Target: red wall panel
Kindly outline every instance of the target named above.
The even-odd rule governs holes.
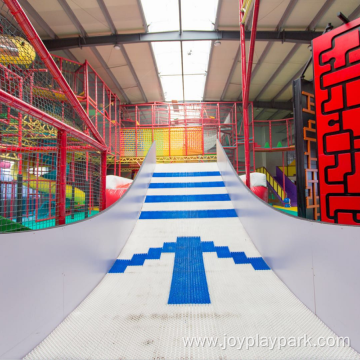
[[[316,113],[320,198],[321,220],[328,222],[355,225],[360,225],[360,18],[323,35],[313,40],[314,78]]]

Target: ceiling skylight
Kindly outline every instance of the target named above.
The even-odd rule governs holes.
[[[142,5],[148,27],[148,31],[152,32],[179,31],[179,8],[177,0],[141,0]]]
[[[206,30],[210,31],[215,29],[215,22],[218,4],[218,0],[181,0],[182,16],[182,26],[183,30]]]
[[[211,45],[211,41],[199,41],[197,42],[183,42],[183,58],[184,80],[184,86],[185,100],[193,100],[198,101],[202,100]],[[166,101],[176,100],[183,101],[182,65],[181,67],[181,47],[180,42],[161,42],[152,44],[165,96]]]
[[[148,27],[148,32],[154,32],[175,31],[180,30],[179,25],[179,4],[178,0],[141,0]],[[218,0],[181,0],[182,18],[182,26],[183,30],[214,30],[215,23],[218,4]]]
[[[201,101],[203,98],[204,89],[211,45],[210,41],[185,41],[182,43],[183,51],[183,57],[181,58],[181,42],[160,42],[152,43],[154,53],[166,101],[176,100],[181,101]],[[178,0],[142,0],[142,3],[148,27],[149,32],[180,31],[179,22],[179,4]],[[182,30],[213,31],[217,12],[218,0],[181,0]]]
[[[209,56],[211,45],[211,41],[199,41],[197,42],[183,42],[183,57],[184,79],[184,84],[185,100],[202,100],[203,98],[204,89],[206,77],[206,73],[208,66]]]

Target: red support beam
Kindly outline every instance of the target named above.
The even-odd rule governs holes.
[[[283,187],[284,193],[286,192],[285,187],[285,171],[284,156],[284,151],[282,151],[282,167],[283,177],[282,182],[283,180]]]
[[[243,24],[243,13],[242,11],[244,0],[239,0],[240,8],[239,7],[240,29],[240,43],[241,55],[242,77],[242,96],[244,132],[244,139],[245,161],[246,182],[246,186],[250,187],[250,154],[249,131],[249,101],[249,95],[251,75],[256,36],[257,24],[259,8],[259,0],[255,0],[253,20],[249,54],[249,60],[248,71],[246,64],[246,55],[245,32],[245,24]]]
[[[42,147],[35,147],[31,146],[25,147],[14,146],[6,144],[0,144],[0,154],[13,152],[18,153],[52,153],[57,152],[57,147],[50,147],[46,146]],[[92,147],[88,146],[67,146],[67,151],[72,153],[76,152],[91,151],[95,151],[97,150]]]
[[[58,83],[63,92],[88,128],[89,128],[95,138],[100,144],[105,145],[104,141],[91,121],[88,116],[59,69],[34,28],[17,0],[4,0],[10,11],[30,41],[35,50],[51,73],[53,77]]]
[[[240,38],[241,60],[241,64],[242,86],[242,96],[243,100],[246,99],[246,78],[247,74],[246,65],[246,54],[245,31],[245,24],[242,24],[243,14],[242,9],[244,0],[239,0],[240,2],[239,14],[240,22]],[[250,189],[250,165],[249,142],[249,130],[248,107],[244,100],[242,104],[243,108],[243,112],[244,134],[245,170],[246,176],[246,186]]]
[[[101,152],[101,174],[100,193],[100,208],[99,206],[100,211],[101,211],[105,210],[106,206],[106,184],[107,164],[107,155],[106,151],[102,151],[104,152]]]
[[[243,102],[244,102],[248,103],[249,97],[250,86],[252,73],[253,61],[254,52],[256,39],[257,25],[258,21],[259,7],[259,1],[261,0],[253,0],[255,1],[254,6],[253,20],[252,25],[250,43],[249,56],[247,72],[246,79],[246,86],[245,99],[243,96]]]
[[[80,131],[79,131],[44,112],[27,103],[12,95],[0,89],[0,101],[4,102],[9,106],[14,108],[38,119],[50,125],[55,127],[59,130],[63,130],[72,135],[78,139],[83,141],[87,143],[97,149],[102,151],[107,149],[106,145],[103,145],[94,139]]]
[[[56,225],[64,225],[66,217],[66,157],[67,135],[65,131],[59,130],[58,132],[58,136],[57,167],[56,192]]]

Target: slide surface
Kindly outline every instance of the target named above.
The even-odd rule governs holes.
[[[280,338],[285,338],[288,343],[291,337],[311,339],[310,343],[315,344],[321,338],[338,340],[336,335],[293,294],[266,264],[250,239],[234,209],[216,163],[201,164],[158,164],[155,169],[140,216],[130,237],[110,271],[89,295],[44,341],[24,358],[29,359],[261,359],[360,359],[360,355],[350,347],[322,346],[292,346],[288,344],[280,350]],[[267,338],[261,344],[246,346],[252,343]],[[270,345],[270,340],[275,342],[274,349]]]

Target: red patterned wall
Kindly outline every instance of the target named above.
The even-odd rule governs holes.
[[[334,223],[360,225],[360,19],[357,19],[313,40],[314,76],[316,107],[316,114],[320,195],[321,220]]]

